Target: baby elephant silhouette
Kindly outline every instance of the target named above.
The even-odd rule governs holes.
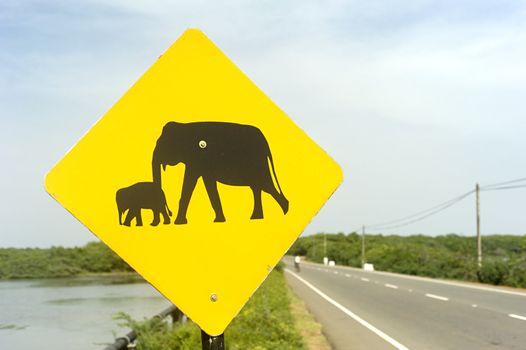
[[[129,226],[134,218],[136,219],[136,226],[142,226],[141,209],[152,209],[154,217],[151,226],[157,226],[160,221],[160,214],[163,214],[163,224],[170,224],[170,217],[172,213],[167,205],[166,198],[164,193],[160,186],[152,182],[140,182],[128,187],[119,189],[116,194],[116,200],[119,216],[119,224]],[[122,215],[128,210],[124,223],[122,221]]]

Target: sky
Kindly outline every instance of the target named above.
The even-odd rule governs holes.
[[[201,1],[3,0],[0,4],[0,190],[0,247],[23,247],[76,246],[97,239],[46,193],[43,184],[45,175],[142,74],[188,27],[202,29],[258,86],[342,166],[346,178],[342,185],[305,230],[304,235],[319,232],[352,232],[364,225],[372,227],[367,232],[390,234],[475,234],[475,197],[471,195],[443,212],[410,225],[378,231],[372,225],[398,219],[436,205],[474,189],[476,182],[485,185],[526,177],[526,119],[524,106],[526,86],[526,1],[303,1]],[[525,196],[526,188],[481,192],[481,234],[526,234]]]

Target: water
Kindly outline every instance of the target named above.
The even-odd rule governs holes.
[[[169,302],[147,283],[139,282],[129,277],[80,277],[78,278],[13,281],[0,281],[0,349],[14,350],[37,349],[102,349],[115,338],[113,331],[119,336],[124,334],[129,330],[119,327],[111,317],[122,310],[137,319],[152,316],[169,306]]]

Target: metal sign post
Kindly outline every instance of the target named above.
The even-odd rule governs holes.
[[[202,350],[224,350],[225,348],[224,338],[224,334],[222,334],[218,336],[211,336],[205,332],[206,331],[201,330]]]

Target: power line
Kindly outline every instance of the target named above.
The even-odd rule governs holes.
[[[477,235],[477,258],[479,270],[482,266],[482,253],[481,246],[480,223],[479,194],[481,190],[483,191],[506,190],[511,189],[526,188],[526,184],[522,183],[522,182],[526,181],[526,178],[521,178],[519,179],[511,180],[484,186],[481,188],[477,182],[475,190],[471,190],[461,195],[442,203],[430,208],[402,218],[385,222],[381,224],[370,225],[366,226],[370,229],[379,230],[385,230],[397,228],[409,225],[421,221],[439,213],[456,204],[476,191]],[[365,266],[365,224],[362,228],[362,266]],[[357,230],[353,230],[353,232],[357,232]]]
[[[521,188],[525,188],[526,186],[526,184],[522,185],[508,186],[497,187],[495,188],[488,188],[490,189],[484,188],[482,188],[481,191],[486,191],[503,190],[512,189]]]
[[[458,197],[433,211],[409,221],[393,225],[387,226],[372,226],[373,229],[380,230],[391,229],[406,226],[416,222],[421,221],[442,211],[456,204],[474,192],[475,191],[469,191],[463,195]]]
[[[463,199],[474,192],[474,190],[467,191],[468,192],[439,204],[425,210],[420,211],[411,215],[406,216],[398,219],[392,220],[386,222],[370,225],[366,225],[366,227],[371,228],[378,228],[383,227],[387,225],[401,223],[402,221],[406,221],[413,218],[422,216],[423,215],[427,215],[426,217],[431,216],[426,214],[430,212],[434,213],[442,210],[449,207],[454,204]]]
[[[407,216],[398,219],[392,220],[377,224],[369,225],[364,225],[370,229],[380,230],[391,229],[406,226],[416,222],[421,221],[442,211],[456,204],[476,191],[474,189],[449,200],[432,207]],[[511,189],[526,188],[526,184],[518,183],[526,181],[526,177],[500,182],[480,187],[481,192],[482,191],[506,190]],[[359,228],[357,228],[351,232],[358,232]],[[510,185],[515,184],[517,185]]]
[[[526,178],[520,178],[518,179],[512,180],[496,183],[488,185],[486,185],[481,187],[481,190],[491,188],[489,187],[494,187],[503,185],[507,185],[513,183],[526,181]]]

